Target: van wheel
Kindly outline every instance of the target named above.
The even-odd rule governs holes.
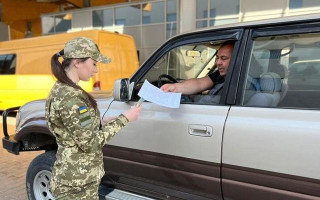
[[[27,171],[26,180],[26,186],[28,198],[30,200],[54,200],[54,198],[51,193],[50,190],[49,185],[51,177],[52,171],[53,166],[56,159],[56,151],[49,151],[44,153],[37,156],[30,164]]]

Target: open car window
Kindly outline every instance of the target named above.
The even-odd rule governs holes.
[[[214,47],[208,45],[202,44],[195,44],[193,45],[187,45],[183,46],[173,49],[164,55],[152,68],[143,78],[143,82],[146,78],[151,82],[157,81],[159,76],[162,74],[166,74],[174,78],[179,81],[185,80],[187,79],[199,77],[204,74],[207,74],[212,67],[210,61],[214,62],[214,57],[216,50]]]
[[[216,69],[215,64],[215,57],[217,50],[224,41],[220,41],[218,42],[211,42],[191,44],[180,46],[171,50],[159,59],[156,63],[145,75],[139,82],[134,89],[133,94],[133,99],[138,99],[137,95],[141,86],[146,79],[152,84],[159,88],[163,85],[167,83],[181,82],[188,79],[196,78],[200,78],[205,76],[211,73]],[[205,92],[204,94],[190,95],[191,99],[184,96],[182,98],[181,103],[197,103],[196,99],[202,96],[205,96]]]

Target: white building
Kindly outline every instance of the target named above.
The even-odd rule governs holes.
[[[229,23],[233,23],[271,18],[277,18],[287,16],[315,13],[319,12],[320,6],[320,0],[217,0],[151,0],[147,1],[141,1],[134,3],[130,3],[114,4],[110,6],[93,7],[67,11],[58,13],[42,15],[42,31],[43,35],[70,31],[74,31],[88,29],[102,29],[132,35],[135,39],[137,48],[139,52],[140,63],[144,62],[150,55],[155,50],[168,39],[178,34],[196,29],[224,24]]]

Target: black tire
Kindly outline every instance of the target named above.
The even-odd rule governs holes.
[[[28,168],[26,178],[26,187],[28,198],[30,200],[54,200],[54,199],[49,189],[49,184],[51,177],[52,170],[54,163],[56,159],[56,151],[49,151],[39,155],[33,159]]]

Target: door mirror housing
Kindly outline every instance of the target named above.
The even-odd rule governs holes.
[[[126,79],[119,79],[115,81],[113,89],[113,98],[118,101],[129,101],[131,98],[131,96],[133,88],[134,83],[132,82],[131,84],[128,78],[124,78]]]

